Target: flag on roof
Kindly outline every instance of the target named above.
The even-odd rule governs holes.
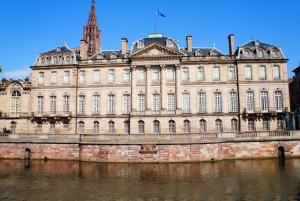
[[[166,17],[166,16],[157,9],[157,14],[161,16],[162,17]]]

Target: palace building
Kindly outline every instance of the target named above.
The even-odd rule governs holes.
[[[157,34],[152,34],[145,38],[139,39],[129,48],[127,38],[122,38],[120,42],[120,50],[106,51],[101,49],[101,32],[97,20],[94,0],[93,0],[88,23],[83,29],[83,34],[79,48],[71,48],[65,45],[40,54],[31,68],[32,72],[29,78],[25,80],[2,80],[0,84],[0,131],[9,131],[14,133],[53,134],[158,134],[207,133],[238,132],[272,130],[281,130],[286,128],[286,117],[290,110],[287,65],[288,61],[278,46],[254,40],[235,48],[233,34],[228,35],[229,51],[226,55],[214,47],[210,48],[194,47],[192,41],[192,36],[186,36],[186,47],[180,47],[176,39]]]

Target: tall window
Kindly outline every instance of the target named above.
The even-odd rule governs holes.
[[[94,84],[99,84],[100,82],[100,70],[94,70],[93,75],[93,80]]]
[[[51,85],[56,85],[57,83],[57,73],[58,72],[54,71],[52,73],[51,71],[50,82]]]
[[[264,111],[268,111],[269,107],[269,103],[268,92],[266,91],[262,91],[260,92],[261,104],[261,110]]]
[[[270,130],[270,120],[268,118],[264,118],[262,124],[263,122],[263,130]]]
[[[277,111],[281,111],[283,107],[283,103],[282,92],[280,91],[275,91],[275,106]]]
[[[183,131],[185,133],[191,133],[191,124],[189,120],[184,120],[184,124]]]
[[[173,67],[168,67],[167,70],[167,81],[174,81],[175,79],[175,71]]]
[[[123,82],[127,82],[125,83],[130,82],[130,69],[124,69],[123,72]]]
[[[115,134],[115,122],[113,121],[109,121],[109,134]]]
[[[64,83],[65,85],[69,85],[70,83],[70,71],[64,71]]]
[[[181,73],[181,77],[182,81],[188,81],[189,79],[189,69],[187,67],[183,67],[185,68],[182,68]]]
[[[11,95],[10,111],[12,116],[18,115],[20,113],[21,107],[21,93],[18,91],[13,91]]]
[[[199,103],[199,113],[205,113],[206,111],[206,94],[204,92],[200,92],[198,95]]]
[[[113,69],[109,69],[108,72],[108,82],[111,83],[115,82],[115,70]]]
[[[63,125],[63,134],[68,134],[69,124],[66,122],[64,122]]]
[[[183,108],[182,108],[184,113],[189,113],[190,111],[190,94],[188,93],[183,93]]]
[[[123,97],[123,113],[125,114],[129,114],[131,109],[131,99],[129,94],[124,94]]]
[[[229,111],[232,112],[237,112],[238,108],[237,93],[238,92],[233,91],[229,92]]]
[[[144,121],[140,120],[139,122],[138,120],[138,133],[140,134],[144,134],[145,132],[145,125]]]
[[[145,110],[145,95],[143,94],[138,94],[138,112],[144,112]]]
[[[129,134],[130,132],[130,130],[129,121],[124,121],[124,132],[125,134]]]
[[[176,124],[174,120],[170,120],[169,123],[169,133],[171,134],[175,134],[176,132]]]
[[[42,114],[44,109],[44,97],[42,96],[38,96],[37,99],[37,112],[38,114]]]
[[[279,66],[274,66],[273,69],[273,76],[274,80],[279,80],[280,78],[280,70]]]
[[[222,112],[222,97],[221,92],[215,92],[214,95],[214,112]]]
[[[220,80],[220,68],[215,66],[214,68],[213,66],[213,80],[216,81]]]
[[[39,122],[37,124],[37,131],[36,129],[37,133],[38,134],[42,134],[43,130],[42,128],[42,124],[43,123]]]
[[[254,92],[252,91],[247,91],[246,94],[246,108],[248,112],[253,112],[254,110]]]
[[[81,115],[84,115],[85,113],[85,96],[84,95],[80,95],[79,98],[79,109],[78,113]]]
[[[39,72],[38,83],[40,85],[44,85],[44,75],[45,77],[44,72]]]
[[[205,79],[205,74],[204,67],[198,67],[197,72],[197,80],[202,81],[206,80]]]
[[[199,132],[202,133],[206,133],[207,131],[207,124],[205,120],[203,119],[199,121]]]
[[[153,68],[152,71],[152,81],[155,82],[159,82],[160,80],[160,69],[158,68]]]
[[[70,107],[70,97],[68,95],[64,95],[63,98],[63,112],[66,113],[64,114],[69,113],[70,109],[69,105]]]
[[[284,128],[284,120],[282,118],[278,118],[277,121],[277,129],[279,130],[283,130]]]
[[[223,130],[222,120],[218,119],[215,121],[215,128],[216,132],[222,132]]]
[[[244,68],[245,72],[245,79],[248,80],[252,80],[252,67],[250,66],[245,66],[245,70]]]
[[[85,82],[85,71],[81,70],[79,73],[79,84],[84,84]]]
[[[171,93],[169,94],[168,95],[168,111],[172,111],[171,112],[175,111],[175,94]]]
[[[84,126],[85,128],[85,125],[83,121],[80,121],[78,124],[78,133],[80,134],[84,134],[85,130],[84,132],[85,129]]]
[[[111,114],[115,114],[115,95],[113,94],[109,94],[108,97],[108,113]]]
[[[56,114],[56,96],[50,96],[50,114]]]
[[[55,134],[56,133],[55,128],[55,124],[56,123],[52,122],[50,124],[50,134]]]
[[[248,130],[250,131],[254,131],[255,129],[255,123],[254,119],[249,119],[248,122]]]
[[[238,131],[238,120],[236,119],[232,119],[231,122],[231,131],[235,132]]]
[[[93,101],[92,99],[93,105],[93,114],[100,114],[100,95],[93,95]]]
[[[154,120],[153,123],[153,130],[154,134],[160,134],[160,122],[158,120]]]
[[[138,71],[138,82],[145,82],[145,68],[139,68]]]
[[[11,122],[11,127],[10,125],[11,133],[16,133],[16,122],[12,121],[14,122]]]
[[[93,124],[93,134],[99,134],[100,132],[100,125],[98,121],[95,121]]]
[[[153,110],[155,113],[159,113],[160,109],[160,94],[153,94]]]
[[[236,75],[235,68],[234,66],[229,66],[228,69],[228,80],[235,80],[236,79]]]
[[[259,67],[259,79],[261,80],[265,80],[266,78],[266,67],[262,65],[260,66]]]

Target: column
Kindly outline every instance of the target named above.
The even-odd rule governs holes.
[[[166,109],[166,66],[164,65],[159,66],[161,67],[161,78],[160,76],[161,82],[160,82],[161,84],[160,100],[161,106],[161,111],[165,111]]]
[[[178,64],[179,65],[175,65],[176,73],[176,91],[175,89],[176,93],[176,113],[180,113],[181,111],[181,88],[180,73],[180,65]]]
[[[136,84],[137,77],[136,72],[136,66],[132,66],[131,71],[132,72],[131,79],[132,80],[131,83],[131,106],[132,112],[136,112],[137,106],[137,99]]]
[[[146,89],[145,91],[146,95],[145,93],[146,97],[146,109],[147,111],[151,111],[151,96],[152,98],[151,89],[151,85],[152,81],[151,76],[151,67],[152,66],[148,65],[144,67],[146,67]]]

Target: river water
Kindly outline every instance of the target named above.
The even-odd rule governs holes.
[[[9,160],[0,160],[0,201],[18,200],[27,201],[45,201],[49,200],[58,201],[80,201],[84,200],[91,201],[97,200],[146,201],[177,200],[181,201],[190,200],[209,200],[214,201],[233,200],[268,200],[272,201],[281,200],[300,200],[300,159],[289,159],[283,160],[270,159],[266,160],[245,160],[202,163],[156,164],[128,164],[94,163],[66,161],[37,161]]]

